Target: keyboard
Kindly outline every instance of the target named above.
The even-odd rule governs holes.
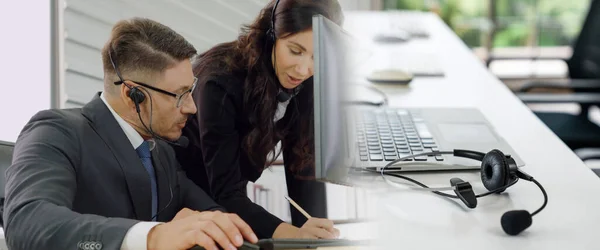
[[[359,240],[333,239],[262,239],[256,244],[259,245],[261,250],[273,250],[296,249],[315,249],[323,247],[339,247],[362,246],[370,246],[370,240]]]
[[[356,134],[360,161],[365,162],[371,161],[378,162],[392,161],[415,154],[434,151],[439,151],[438,145],[418,112],[401,109],[378,109],[370,110],[361,110],[356,120]],[[443,161],[443,157],[439,156],[420,156],[405,159],[405,161]]]
[[[255,244],[250,243],[245,241],[241,247],[238,247],[238,249],[242,250],[273,250],[296,249],[316,249],[320,247],[331,247],[354,246],[365,246],[369,245],[370,241],[366,240],[358,240],[360,241],[341,239],[261,239]],[[204,248],[200,246],[196,246],[188,250],[204,250]],[[221,250],[220,246],[218,246]]]

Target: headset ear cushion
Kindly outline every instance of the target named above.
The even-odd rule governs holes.
[[[145,99],[145,94],[141,91],[135,87],[130,90],[129,97],[137,104],[141,104]]]
[[[494,149],[486,154],[483,159],[481,165],[481,178],[484,185],[488,191],[494,190],[498,188],[502,187],[508,184],[509,180],[509,175],[510,173],[508,164],[505,159],[505,155],[501,151]],[[497,192],[500,193],[506,189],[503,189]]]

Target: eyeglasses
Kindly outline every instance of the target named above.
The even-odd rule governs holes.
[[[179,108],[184,103],[187,98],[191,96],[191,92],[193,92],[196,86],[198,81],[197,77],[194,77],[194,81],[191,88],[179,94],[176,94],[147,84],[140,82],[129,80],[132,82],[139,85],[144,87],[158,92],[164,94],[174,97],[177,101],[176,103],[176,107]],[[124,84],[124,80],[114,82],[115,85],[121,84]]]

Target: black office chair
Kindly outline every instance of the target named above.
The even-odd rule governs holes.
[[[573,47],[573,55],[566,60],[569,70],[569,80],[561,82],[547,82],[533,81],[522,86],[516,93],[524,103],[576,103],[580,105],[582,111],[576,115],[557,112],[534,112],[564,143],[574,150],[588,148],[600,148],[600,126],[589,120],[588,115],[589,108],[593,106],[600,106],[600,0],[592,0],[588,13],[578,37]],[[554,90],[562,90],[561,93],[546,93],[532,90],[540,88]],[[587,157],[591,156],[586,153]]]
[[[527,92],[535,88],[546,88],[568,90],[576,92],[600,92],[600,0],[591,0],[587,15],[580,32],[572,48],[573,52],[570,58],[565,60],[569,71],[568,74],[569,77],[567,81],[560,82],[532,81],[523,85],[517,92]],[[552,58],[555,60],[558,58]]]
[[[5,183],[5,172],[7,168],[11,165],[14,146],[14,143],[4,141],[0,141],[0,227],[3,227],[3,220],[2,216],[4,208],[4,199],[5,189],[4,191]]]

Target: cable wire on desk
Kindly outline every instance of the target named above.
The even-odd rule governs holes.
[[[388,169],[391,166],[399,162],[404,161],[408,159],[420,156],[432,156],[444,154],[453,154],[453,151],[436,151],[432,152],[427,152],[406,156],[395,160],[390,162],[384,166],[381,170],[373,170],[364,168],[360,168],[356,170],[376,173],[380,173],[384,181],[390,185],[396,187],[399,183],[388,180],[385,176],[391,176],[409,181],[425,189],[430,189],[434,193],[441,196],[450,198],[459,199],[457,195],[448,194],[440,191],[445,190],[454,190],[454,187],[432,188],[416,180],[406,176],[400,174],[396,171]],[[520,178],[516,178],[516,179],[507,185],[498,188],[475,196],[477,198],[483,197],[491,194],[496,193],[509,187],[517,183]],[[411,164],[409,163],[403,163],[406,164]]]
[[[351,101],[348,103],[357,104],[371,105],[382,106],[386,106],[389,104],[389,100],[386,94],[382,91],[370,85],[362,84],[350,84],[359,87],[363,87],[374,92],[382,97],[383,101],[382,105],[372,101]]]

